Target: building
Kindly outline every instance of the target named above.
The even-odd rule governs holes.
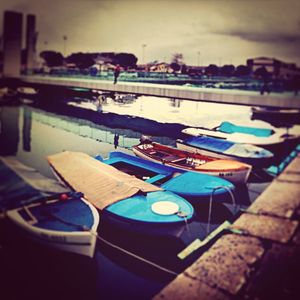
[[[265,69],[273,78],[282,79],[288,79],[292,78],[297,75],[300,75],[300,69],[293,63],[287,63],[274,58],[262,57],[256,57],[258,58],[248,59],[247,61],[247,65],[250,69],[252,74],[254,74],[260,69]]]
[[[173,71],[173,70],[170,66],[170,64],[163,62],[159,63],[156,63],[150,66],[149,68],[150,72],[157,72],[168,73],[172,73]]]

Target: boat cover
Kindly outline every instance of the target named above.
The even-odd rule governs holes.
[[[190,137],[184,140],[184,143],[189,145],[208,150],[217,152],[221,152],[221,153],[227,150],[233,146],[235,144],[232,142],[223,140],[215,138],[204,136],[199,136],[195,137]]]
[[[59,193],[64,193],[70,190],[64,187],[55,180],[47,178],[40,174],[34,169],[24,165],[14,157],[7,156],[5,157],[0,157],[0,210],[8,210],[20,207],[24,202],[28,201],[32,202],[37,201],[44,197]]]
[[[223,121],[218,129],[218,131],[225,133],[230,133],[228,134],[236,133],[240,133],[254,135],[260,137],[266,137],[270,136],[275,132],[271,129],[263,128],[250,127],[246,126],[242,126],[236,125],[230,122],[224,121],[224,123]]]
[[[122,172],[111,166],[103,163],[95,159],[84,153],[78,152],[72,152],[66,151],[64,152],[52,155],[47,158],[50,164],[58,175],[69,185],[76,191],[80,191],[84,194],[84,198],[101,210],[110,204],[132,196],[140,192],[145,192],[143,193],[162,190],[160,188]]]

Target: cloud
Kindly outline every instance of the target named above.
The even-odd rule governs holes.
[[[291,44],[300,43],[300,34],[292,33],[287,33],[265,32],[259,32],[247,31],[235,30],[237,31],[231,30],[233,31],[224,31],[214,32],[215,34],[226,35],[236,37],[238,37],[242,39],[254,42],[273,43],[280,44],[282,43],[287,44]]]

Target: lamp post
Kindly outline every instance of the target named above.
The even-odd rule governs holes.
[[[66,56],[66,42],[68,38],[65,34],[63,37],[64,45],[64,56]]]
[[[142,44],[142,56],[143,64],[145,64],[145,49],[147,45],[146,44]]]

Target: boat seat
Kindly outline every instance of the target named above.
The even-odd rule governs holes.
[[[152,184],[158,181],[167,177],[168,176],[170,175],[161,174],[159,174],[146,180],[144,181]]]
[[[172,162],[174,163],[182,161],[186,159],[187,158],[182,157],[184,158],[180,157],[171,155],[166,157],[163,159],[163,161],[168,162]]]

